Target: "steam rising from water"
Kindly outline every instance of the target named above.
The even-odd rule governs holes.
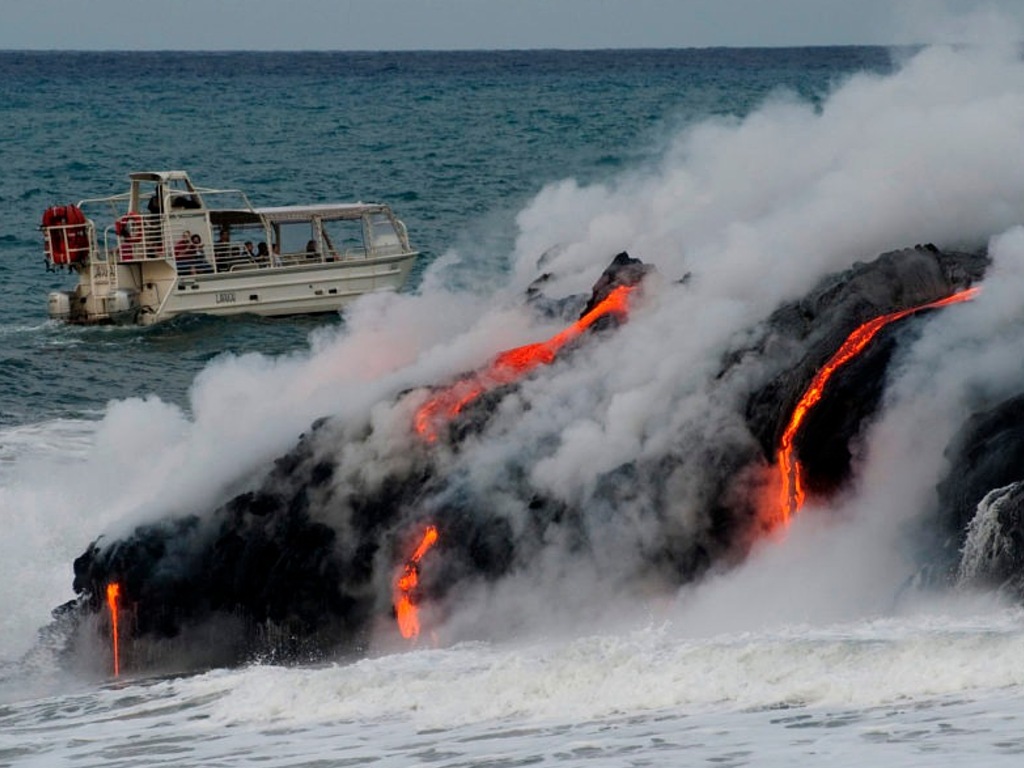
[[[663,532],[628,503],[611,505],[599,480],[626,462],[678,452],[684,460],[671,479],[667,516],[678,535],[702,534],[696,478],[707,468],[706,440],[753,442],[736,409],[745,382],[710,388],[722,357],[781,302],[799,297],[823,276],[887,250],[929,240],[942,246],[981,245],[994,235],[994,271],[981,301],[925,322],[918,341],[898,360],[884,409],[859,446],[860,483],[829,510],[807,510],[785,541],[766,542],[742,569],[682,593],[678,606],[697,626],[756,625],[764,621],[831,620],[886,610],[909,565],[906,527],[931,504],[948,438],[978,401],[1008,393],[1020,380],[1020,300],[1024,292],[1024,231],[1013,229],[1024,212],[1024,67],[1008,46],[924,49],[891,76],[859,75],[839,84],[819,109],[780,92],[747,118],[706,121],[679,132],[657,165],[586,188],[569,179],[545,187],[520,215],[508,286],[492,298],[447,291],[439,269],[429,275],[419,296],[369,296],[348,312],[345,327],[314,334],[311,352],[271,360],[257,355],[218,358],[194,383],[189,414],[153,398],[112,403],[96,430],[93,452],[25,457],[7,471],[0,506],[17,511],[18,535],[3,538],[0,575],[21,585],[0,593],[4,657],[25,650],[50,607],[70,597],[69,563],[100,530],[115,538],[142,522],[214,506],[247,487],[319,416],[330,414],[353,436],[373,424],[372,439],[343,457],[378,474],[404,457],[412,441],[410,404],[395,395],[483,365],[496,351],[550,336],[561,323],[535,319],[522,306],[522,293],[540,271],[553,274],[545,290],[554,297],[587,290],[615,252],[626,250],[657,268],[661,276],[621,330],[523,385],[468,450],[440,460],[442,471],[459,474],[515,526],[522,510],[499,490],[509,466],[521,467],[537,489],[586,509],[600,569],[552,556],[527,573],[493,586],[473,586],[440,634],[445,642],[476,634],[605,621],[645,594],[641,584],[622,596],[621,578]],[[654,599],[639,611],[666,610]]]

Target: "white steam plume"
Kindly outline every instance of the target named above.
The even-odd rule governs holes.
[[[993,261],[981,295],[970,304],[957,305],[916,321],[921,324],[921,335],[892,364],[886,400],[861,445],[857,486],[830,510],[806,508],[784,540],[768,541],[741,569],[695,590],[685,589],[680,608],[688,626],[732,630],[802,622],[840,621],[912,608],[915,602],[900,589],[920,564],[913,560],[914,535],[921,535],[920,521],[936,506],[936,484],[952,470],[942,452],[971,412],[1024,390],[1024,312],[1019,297],[1024,294],[1024,229],[1017,227],[994,239],[989,250]]]
[[[573,364],[523,388],[531,410],[512,408],[501,441],[482,450],[480,476],[490,479],[495,465],[519,461],[529,467],[534,484],[556,497],[587,507],[599,503],[598,478],[621,463],[688,441],[696,448],[733,430],[742,442],[744,429],[733,406],[710,392],[708,382],[734,339],[784,301],[803,295],[820,277],[887,250],[930,241],[945,247],[976,247],[1019,222],[1024,212],[1024,65],[1009,47],[1001,46],[923,49],[890,76],[860,74],[839,85],[819,110],[783,95],[775,98],[744,120],[703,122],[679,135],[656,173],[630,175],[587,188],[569,180],[548,186],[521,215],[512,290],[518,292],[536,275],[538,254],[547,253],[543,266],[563,291],[581,291],[620,248],[653,264],[670,280],[692,272],[687,286],[662,284],[615,337],[602,341]],[[994,283],[976,303],[927,320],[925,335],[898,373],[926,381],[933,394],[922,399],[902,378],[895,383],[890,405],[863,447],[861,484],[838,504],[838,516],[802,519],[784,544],[767,543],[744,574],[734,575],[724,610],[751,620],[832,619],[891,609],[900,583],[913,571],[903,537],[908,522],[934,502],[934,486],[946,469],[941,451],[969,411],[968,395],[982,385],[1007,394],[1021,378],[1020,354],[999,346],[1020,337],[1014,309],[1024,286],[1012,276],[1020,269],[1012,232],[995,242]],[[641,552],[658,527],[620,507],[608,522],[610,574]],[[701,528],[700,509],[691,503],[683,477],[668,515],[684,530]],[[612,578],[574,581],[582,606],[606,601]],[[533,578],[525,602],[546,613]],[[922,358],[938,338],[950,340],[930,359]],[[699,449],[687,470],[701,472]],[[714,625],[714,611],[693,613]],[[955,339],[966,347],[954,354]]]

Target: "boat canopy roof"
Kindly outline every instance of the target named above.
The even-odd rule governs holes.
[[[302,222],[317,218],[324,220],[352,220],[361,218],[364,214],[385,213],[391,211],[388,205],[377,203],[348,203],[344,204],[325,204],[267,207],[248,209],[213,209],[209,211],[212,222],[220,224],[241,224],[267,221],[271,223]]]
[[[192,183],[186,171],[178,170],[172,170],[170,171],[146,172],[133,172],[129,174],[129,179],[133,181],[168,182],[176,180]]]
[[[218,205],[207,199],[203,207],[221,223],[251,223],[261,219],[275,223],[280,222],[307,221],[314,217],[328,220],[357,219],[366,214],[383,213],[390,215],[390,207],[381,203],[336,203],[263,207],[259,208],[253,207],[244,193],[235,189],[215,189],[195,186],[185,170],[164,170],[160,171],[139,171],[128,174],[134,189],[141,183],[150,183],[163,186],[173,195],[175,189],[221,197],[227,194],[239,195],[244,207],[237,207],[238,199],[226,206]]]
[[[304,220],[314,216],[327,219],[356,218],[368,213],[388,212],[389,206],[378,203],[358,203],[319,204],[295,206],[262,207],[255,209],[259,214],[273,221],[283,221]]]

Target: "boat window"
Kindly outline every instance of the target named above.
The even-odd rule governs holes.
[[[231,272],[271,266],[265,228],[260,221],[246,221],[244,217],[237,215],[216,215],[211,211],[211,220],[214,232],[217,239],[213,247],[216,271],[221,272]]]
[[[307,221],[299,222],[283,222],[278,225],[277,242],[282,254],[290,254],[305,253],[310,240],[316,238],[311,222]]]
[[[155,182],[143,180],[138,182],[138,197],[137,210],[143,214],[158,214],[162,212],[162,187]]]
[[[348,219],[344,220],[326,220],[322,222],[326,255],[328,259],[364,258],[366,254],[364,244],[362,222],[358,220]]]
[[[369,226],[372,249],[379,254],[401,253],[402,247],[400,238],[390,218],[383,212],[369,215]]]
[[[184,179],[170,179],[167,183],[167,193],[171,209],[197,209],[202,207],[199,196],[194,193]]]

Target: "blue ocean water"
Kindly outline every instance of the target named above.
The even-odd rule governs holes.
[[[0,765],[267,765],[619,766],[628,765],[1017,765],[1023,752],[1024,611],[991,595],[959,594],[893,611],[893,592],[907,576],[897,555],[920,501],[932,489],[962,390],[1019,379],[1019,287],[1024,281],[1024,159],[1024,69],[1018,57],[942,49],[817,48],[756,50],[404,53],[0,53],[0,280],[0,516]],[[551,492],[571,494],[640,449],[687,432],[709,406],[700,385],[730,333],[743,329],[823,275],[889,248],[927,240],[983,242],[994,235],[999,278],[985,287],[985,301],[933,320],[904,359],[877,429],[859,445],[862,482],[832,508],[800,518],[788,538],[766,542],[745,565],[673,594],[610,593],[600,575],[561,561],[467,598],[460,614],[415,645],[389,645],[390,635],[364,657],[285,667],[267,663],[179,676],[97,675],[111,652],[104,634],[78,652],[87,669],[58,662],[49,610],[71,596],[71,563],[97,535],[115,536],[139,522],[212,507],[235,494],[290,446],[323,407],[359,426],[370,411],[380,435],[398,423],[381,403],[412,380],[431,383],[537,334],[498,298],[503,284],[524,284],[544,248],[567,242],[555,261],[572,278],[600,268],[619,246],[657,262],[671,279],[693,268],[689,284],[652,287],[649,309],[587,358],[592,368],[554,373],[507,432],[457,468],[483,476],[512,454]],[[393,204],[423,256],[404,297],[360,306],[349,317],[184,319],[146,329],[62,327],[46,317],[46,292],[69,285],[69,276],[44,271],[38,221],[47,205],[122,191],[129,170],[185,168],[204,186],[242,188],[258,205],[377,198]],[[372,464],[387,448],[371,444],[344,457]],[[529,440],[539,434],[551,443],[538,458]]]
[[[439,256],[456,249],[464,258],[445,278],[461,289],[486,292],[507,269],[516,213],[547,183],[570,177],[586,184],[655,162],[669,137],[684,126],[706,118],[740,119],[772,92],[786,90],[814,104],[850,72],[890,70],[893,55],[881,48],[816,48],[804,49],[367,53],[174,53],[0,52],[0,210],[5,211],[0,229],[0,277],[7,288],[0,303],[0,381],[0,426],[95,412],[109,400],[151,394],[181,404],[196,373],[215,355],[255,351],[276,354],[305,347],[310,330],[332,320],[183,319],[164,327],[139,330],[64,328],[46,322],[46,292],[73,284],[68,275],[45,272],[38,223],[46,206],[124,191],[130,171],[183,168],[203,186],[241,188],[258,205],[347,200],[384,200],[395,207],[423,255],[408,288],[415,291],[425,269]]]

